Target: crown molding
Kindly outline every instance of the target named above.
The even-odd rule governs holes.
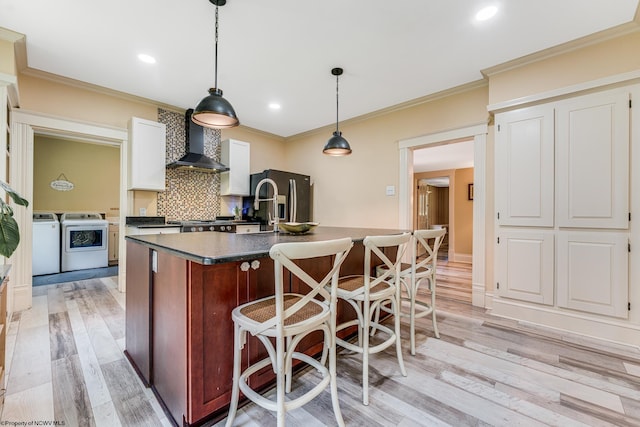
[[[340,121],[340,125],[346,125],[353,124],[372,119],[381,116],[386,115],[406,109],[414,107],[441,99],[473,90],[479,88],[488,86],[488,80],[485,78],[451,88],[438,92],[401,103],[352,118]],[[332,124],[290,136],[285,138],[286,141],[310,136],[321,133],[332,132],[336,124]]]
[[[605,30],[595,33],[546,49],[491,67],[481,70],[482,75],[486,78],[496,74],[515,69],[550,58],[609,40],[640,31],[640,25],[639,12],[637,11],[634,20],[630,22]]]

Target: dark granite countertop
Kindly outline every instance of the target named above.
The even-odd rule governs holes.
[[[381,235],[398,234],[408,230],[365,228],[335,227],[326,227],[320,226],[309,234],[295,235],[282,232],[276,233],[242,234],[215,232],[207,232],[125,236],[126,239],[160,251],[165,251],[179,257],[205,265],[209,265],[237,261],[250,260],[262,257],[267,257],[270,249],[274,244],[284,242],[304,242],[328,240],[349,237],[355,242],[362,241],[367,235]]]
[[[127,224],[127,227],[131,227],[143,229],[144,228],[178,228],[182,227],[178,224]]]

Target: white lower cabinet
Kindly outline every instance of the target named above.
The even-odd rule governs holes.
[[[559,307],[577,310],[622,318],[628,318],[628,274],[629,270],[628,261],[628,232],[560,231],[557,238],[558,242],[557,266],[558,300]]]
[[[500,230],[497,247],[497,257],[500,261],[496,265],[496,289],[499,296],[552,306],[554,302],[554,235],[553,231]]]

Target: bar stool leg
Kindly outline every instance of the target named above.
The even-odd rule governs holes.
[[[362,338],[363,360],[363,404],[368,406],[369,402],[368,390],[369,362],[369,342],[370,316],[371,316],[370,309],[370,304],[368,300],[363,303],[363,317]]]
[[[239,386],[240,368],[242,345],[243,340],[241,336],[244,332],[240,332],[240,327],[236,322],[234,325],[234,354],[233,377],[232,393],[229,410],[226,422],[226,427],[231,427],[236,415],[239,397]]]
[[[283,338],[276,338],[276,383],[277,381],[276,389],[277,411],[277,427],[285,427],[285,418],[286,414],[285,403],[286,372],[284,350],[285,343]]]
[[[392,306],[394,309],[395,326],[396,344],[396,349],[398,361],[400,366],[401,374],[406,377],[407,373],[404,364],[402,354],[401,342],[400,329],[400,308],[399,297],[397,294],[392,300]]]
[[[416,352],[415,347],[415,325],[416,303],[416,298],[417,290],[414,284],[412,283],[409,298],[410,296],[410,347],[411,355],[415,356]]]
[[[439,339],[440,338],[439,331],[437,326],[436,317],[436,309],[435,311],[436,298],[435,287],[436,285],[435,274],[434,277],[430,279],[429,280],[430,287],[431,291],[431,300],[432,316],[432,320],[434,331],[435,336]]]

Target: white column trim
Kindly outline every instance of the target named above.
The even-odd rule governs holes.
[[[487,175],[490,171],[486,171],[486,136],[489,128],[486,122],[462,128],[455,129],[399,141],[399,228],[413,229],[413,150],[427,147],[434,144],[440,144],[467,138],[474,138],[474,199],[473,238],[472,297],[473,304],[481,307],[485,307],[486,280],[487,270],[485,252],[486,242],[488,238],[485,225],[486,219],[486,189]]]
[[[492,218],[491,214],[487,215],[486,198],[487,200],[486,178],[488,173],[487,168],[487,154],[486,143],[487,137],[486,132],[483,134],[476,134],[474,137],[474,174],[473,219],[472,274],[472,303],[474,306],[485,307],[486,271],[486,265],[487,261],[485,244],[487,240],[486,235],[487,230],[486,223],[487,217]]]

